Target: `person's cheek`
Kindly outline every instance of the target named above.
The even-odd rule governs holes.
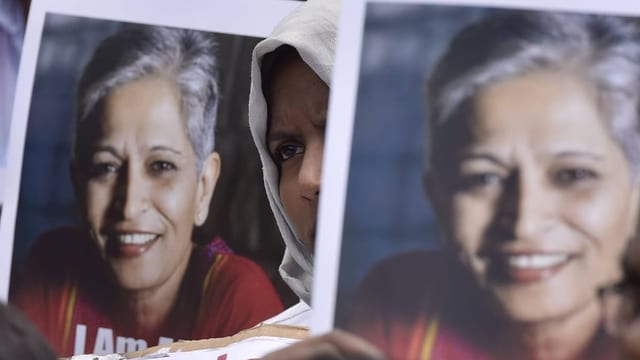
[[[281,171],[279,189],[281,200],[285,211],[290,218],[294,216],[296,213],[294,197],[295,197],[296,189],[297,173],[290,168],[290,166],[282,166]]]
[[[92,184],[87,187],[86,200],[87,212],[86,216],[89,224],[93,231],[99,231],[106,215],[107,209],[111,201],[108,190],[98,184]]]
[[[617,277],[619,272],[618,260],[622,253],[630,234],[630,226],[627,214],[629,207],[628,192],[624,190],[626,185],[604,182],[590,191],[568,199],[563,203],[568,205],[564,214],[569,224],[585,235],[588,242],[581,245],[596,251],[589,251],[592,266],[596,283],[608,282]]]
[[[453,210],[450,220],[454,227],[453,232],[457,241],[459,246],[463,248],[465,252],[474,254],[482,243],[482,235],[489,224],[490,218],[494,216],[494,209],[483,199],[478,199],[471,196],[459,195],[454,198]]]
[[[151,203],[163,219],[161,221],[169,224],[178,237],[185,237],[190,238],[190,232],[194,223],[195,213],[197,211],[196,200],[196,189],[197,185],[187,177],[175,177],[151,182]]]

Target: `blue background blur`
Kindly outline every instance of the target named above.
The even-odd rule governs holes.
[[[74,84],[97,44],[104,38],[122,27],[123,23],[53,14],[47,14],[40,45],[28,121],[24,152],[18,209],[15,226],[13,268],[21,263],[31,243],[44,231],[63,225],[72,225],[77,222],[73,191],[69,177],[69,163],[71,156],[71,144]]]
[[[444,51],[450,39],[459,29],[487,13],[488,9],[417,4],[395,4],[371,3],[367,5],[362,46],[362,52],[345,213],[336,312],[336,326],[343,325],[357,287],[368,270],[382,258],[403,251],[437,247],[437,232],[435,220],[422,185],[425,160],[426,138],[425,83],[430,67]],[[422,275],[417,273],[415,278],[401,280],[418,284]]]

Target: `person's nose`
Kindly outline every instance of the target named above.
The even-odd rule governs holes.
[[[545,190],[544,185],[533,176],[523,176],[521,175],[516,177],[508,190],[511,193],[507,195],[510,199],[508,202],[506,214],[507,226],[511,227],[511,231],[515,239],[534,239],[539,235],[548,227],[550,218],[550,206],[551,206],[549,193]]]
[[[121,215],[123,219],[134,219],[141,213],[147,210],[149,199],[149,189],[144,172],[129,167],[122,173],[119,199]]]
[[[304,157],[298,175],[298,180],[301,191],[301,195],[308,200],[315,200],[317,201],[319,194],[321,182],[321,177],[323,157],[323,146],[322,142],[316,143],[308,144],[305,150]]]

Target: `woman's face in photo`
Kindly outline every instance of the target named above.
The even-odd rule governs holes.
[[[120,286],[131,290],[150,289],[163,284],[173,276],[179,276],[184,273],[176,270],[186,268],[192,248],[192,231],[200,206],[200,186],[194,151],[185,131],[179,103],[179,95],[172,83],[162,77],[146,77],[115,89],[104,100],[102,117],[99,124],[100,132],[91,149],[88,163],[82,170],[84,205],[86,219],[102,256],[107,262]]]
[[[439,204],[444,213],[445,232],[479,285],[487,290],[510,319],[518,321],[537,321],[557,318],[577,310],[597,300],[596,291],[598,286],[618,275],[617,261],[631,232],[635,209],[635,193],[625,156],[611,134],[599,108],[595,90],[577,76],[561,72],[541,71],[499,82],[484,88],[471,101],[470,115],[454,121],[464,135],[454,149],[439,149],[451,152],[455,164],[452,173],[438,181],[448,184]]]

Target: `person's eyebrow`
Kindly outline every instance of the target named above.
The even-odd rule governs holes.
[[[315,129],[323,130],[326,128],[327,118],[326,114],[322,114],[324,115],[317,117],[313,117],[315,118],[311,119],[311,123]]]
[[[117,151],[114,147],[107,145],[99,145],[94,148],[93,153],[94,154],[101,152],[106,152],[117,158],[122,162],[123,158]]]
[[[478,153],[470,152],[466,152],[468,153],[463,153],[460,159],[462,162],[467,161],[487,161],[492,163],[498,166],[508,169],[509,165],[497,157],[493,155],[487,153],[477,152]]]
[[[290,133],[282,131],[276,131],[272,132],[269,132],[267,138],[268,138],[268,142],[278,141],[291,138],[292,136]]]
[[[567,158],[576,157],[589,158],[598,161],[605,161],[604,157],[601,155],[587,151],[563,151],[553,154],[553,157],[558,158]]]
[[[178,155],[182,155],[183,153],[180,151],[174,148],[167,146],[161,145],[158,145],[151,147],[150,151],[154,152],[155,151],[166,151],[171,152]]]

